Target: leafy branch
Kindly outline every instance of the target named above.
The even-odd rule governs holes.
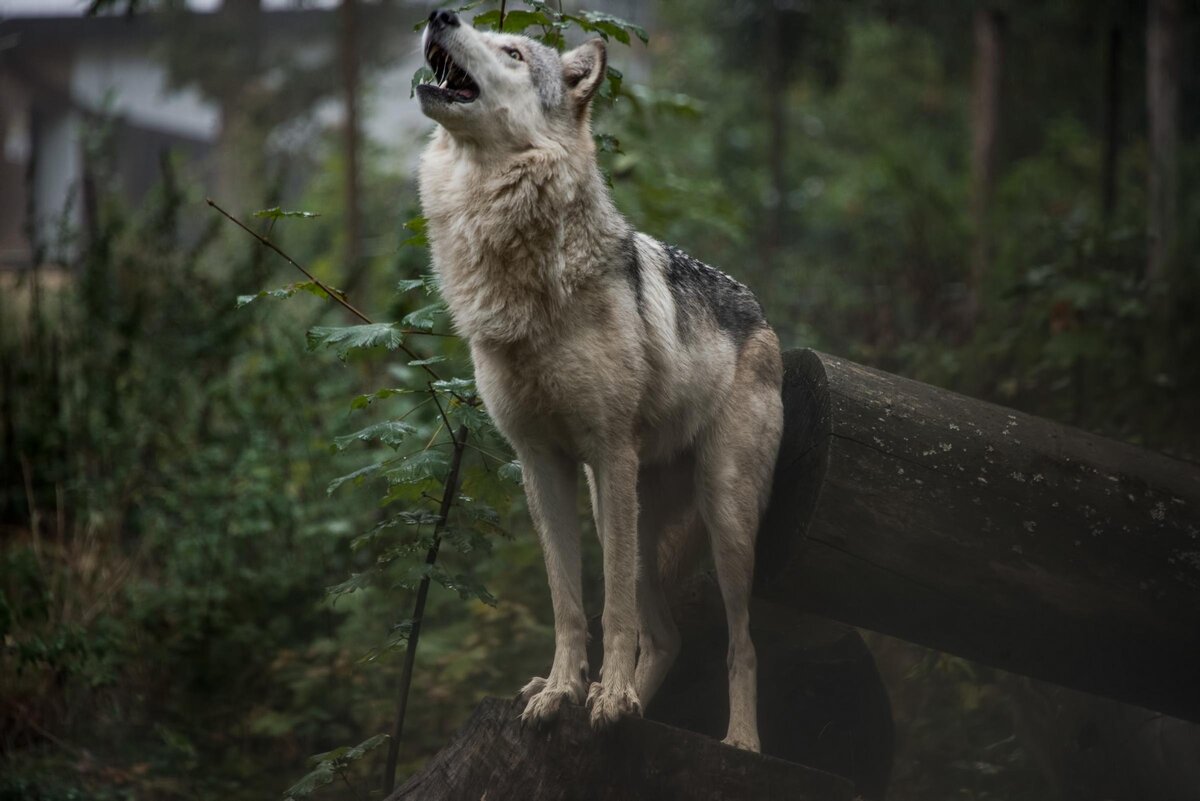
[[[265,294],[288,298],[301,289],[334,301],[361,321],[364,325],[347,327],[316,327],[306,334],[309,349],[325,346],[336,347],[343,356],[349,349],[379,346],[401,350],[411,358],[410,365],[421,367],[433,380],[427,383],[425,391],[436,406],[448,432],[454,431],[440,395],[447,392],[467,407],[479,405],[477,396],[465,397],[461,394],[472,383],[461,379],[444,380],[432,366],[438,359],[418,355],[403,342],[406,333],[427,334],[432,332],[398,328],[390,324],[375,323],[349,302],[343,293],[321,281],[270,239],[254,230],[209,198],[207,204],[306,276],[308,283]],[[412,615],[408,622],[404,663],[398,683],[396,716],[388,751],[384,782],[387,794],[394,786],[399,743],[402,736],[421,626],[431,580],[434,576],[442,537],[457,493],[463,457],[470,431],[464,422],[451,435],[453,454],[445,480],[433,535],[428,547]],[[348,782],[345,772],[350,763],[389,739],[384,735],[377,735],[354,749],[339,749],[332,758],[318,758],[317,767],[287,792],[288,799],[303,797],[331,782],[336,773]],[[394,422],[358,431],[348,439],[379,438],[394,447],[411,428]],[[283,212],[276,207],[259,215],[274,220],[284,217],[313,218],[313,213]],[[365,576],[352,577],[346,591],[357,589],[365,582]],[[351,475],[357,478],[379,469],[375,465]],[[238,301],[242,305],[257,296],[247,296]],[[340,479],[331,484],[331,490],[346,480]]]

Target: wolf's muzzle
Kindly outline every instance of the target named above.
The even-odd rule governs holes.
[[[458,27],[461,23],[456,13],[445,10],[434,10],[429,17],[429,27],[435,32],[447,27]]]

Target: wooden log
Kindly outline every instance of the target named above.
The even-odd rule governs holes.
[[[763,753],[848,778],[855,785],[855,796],[870,801],[885,798],[893,760],[893,727],[889,697],[872,654],[857,629],[819,617],[808,615],[756,598],[751,609],[751,633],[757,651],[759,731]],[[704,574],[689,582],[672,607],[682,638],[682,647],[674,666],[644,713],[648,719],[721,739],[728,726],[727,622],[724,605],[714,575]],[[597,618],[589,648],[591,664],[600,665],[601,632]]]
[[[808,350],[785,353],[786,428],[771,503],[760,534],[756,596],[1006,669],[1200,722],[1200,468],[1152,452]]]
[[[794,799],[798,801],[851,801],[851,784],[842,778],[770,757],[740,751],[703,736],[640,719],[623,720],[612,730],[598,735],[590,729],[586,709],[568,704],[556,722],[542,731],[520,725],[518,703],[489,698],[480,704],[450,745],[430,760],[422,771],[389,796],[388,800],[457,801],[468,799],[539,801],[639,801],[643,799],[694,801],[755,801],[759,799]]]

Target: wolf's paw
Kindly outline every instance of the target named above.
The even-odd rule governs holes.
[[[730,733],[722,742],[726,745],[756,753],[760,752],[760,744],[757,735],[737,735]]]
[[[554,719],[563,703],[568,702],[579,704],[584,701],[584,687],[582,681],[570,682],[558,682],[535,676],[521,691],[518,697],[526,703],[521,718],[523,724],[530,724],[538,727]]]
[[[587,705],[590,710],[590,721],[594,730],[602,730],[611,726],[623,717],[642,717],[642,707],[632,684],[612,684],[592,683],[588,693]]]

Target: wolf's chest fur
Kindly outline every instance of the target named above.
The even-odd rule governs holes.
[[[422,200],[428,220],[433,257],[456,326],[471,342],[514,343],[546,338],[563,322],[572,297],[604,261],[609,237],[588,233],[584,211],[594,206],[587,180],[580,180],[576,165],[563,154],[529,150],[498,171],[464,158],[444,138],[433,141],[422,162]]]
[[[633,435],[644,458],[652,462],[670,457],[689,444],[722,404],[731,386],[738,351],[748,334],[764,324],[758,304],[742,285],[676,250],[640,234],[616,211],[597,171],[590,150],[575,155],[551,148],[521,154],[499,170],[475,163],[454,145],[435,138],[422,161],[421,188],[435,264],[456,328],[469,339],[480,391],[498,425],[511,441],[543,442],[586,462],[614,436]]]

